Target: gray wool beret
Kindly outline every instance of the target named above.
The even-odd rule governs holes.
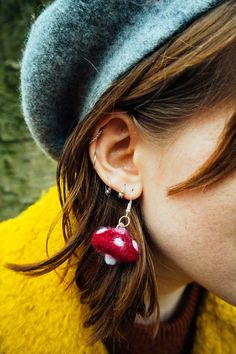
[[[152,52],[174,34],[184,29],[195,19],[210,9],[223,2],[215,0],[82,0],[56,0],[46,7],[32,25],[27,35],[25,47],[22,51],[20,85],[21,107],[25,121],[35,141],[45,154],[55,160],[59,159],[64,144],[75,123],[82,120],[93,108],[95,104],[108,87],[122,74],[140,61],[143,57]]]

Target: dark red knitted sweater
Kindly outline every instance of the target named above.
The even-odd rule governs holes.
[[[128,341],[124,341],[121,343],[115,342],[113,347],[112,340],[106,340],[104,343],[110,354],[188,354],[190,353],[194,336],[197,311],[205,290],[196,283],[192,283],[186,286],[182,299],[177,311],[173,317],[169,320],[164,322],[161,322],[158,333],[155,339],[153,340],[150,335],[149,326],[142,324],[135,324],[131,331],[127,336]]]

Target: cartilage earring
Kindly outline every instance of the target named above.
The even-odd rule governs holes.
[[[97,140],[97,139],[100,135],[101,133],[102,135],[103,129],[104,128],[101,128],[94,138],[88,143],[90,144]],[[96,156],[97,158],[96,148],[96,144],[95,147],[93,159],[93,167],[95,170]]]
[[[92,238],[91,243],[96,251],[104,256],[104,260],[106,264],[110,265],[114,265],[118,262],[124,263],[135,262],[139,259],[139,248],[137,242],[133,238],[126,228],[129,225],[130,221],[129,215],[131,210],[132,202],[133,188],[132,190],[131,198],[129,201],[127,206],[125,215],[121,216],[116,227],[104,226],[100,227],[92,233],[91,238]]]
[[[109,183],[108,188],[105,184],[105,194],[108,196],[110,196],[111,192],[110,181],[109,177],[107,175],[108,185]]]

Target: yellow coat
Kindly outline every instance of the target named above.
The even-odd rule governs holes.
[[[64,283],[59,284],[59,279],[55,271],[36,277],[26,276],[8,269],[4,266],[5,262],[22,264],[38,262],[47,258],[46,249],[46,239],[48,230],[53,220],[60,208],[56,185],[54,185],[48,191],[43,193],[40,199],[14,218],[6,220],[0,223],[0,300],[1,307],[0,316],[0,354],[108,354],[107,350],[101,341],[90,347],[86,346],[85,339],[90,330],[82,328],[83,308],[79,302],[78,289],[74,283],[66,292]],[[197,330],[192,354],[231,354],[236,353],[236,308],[230,305],[208,292],[201,307],[197,320]],[[60,220],[51,235],[49,242],[49,251],[50,257],[64,246],[64,239],[60,230],[61,225]],[[57,268],[58,274],[65,264]],[[68,281],[70,273],[64,279]]]

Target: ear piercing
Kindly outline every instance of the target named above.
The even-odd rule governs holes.
[[[99,226],[96,230],[92,232],[91,239],[91,244],[94,249],[100,254],[104,256],[104,260],[107,265],[114,265],[118,262],[125,263],[129,263],[136,262],[139,258],[139,248],[138,244],[126,228],[130,223],[130,218],[129,216],[131,209],[133,192],[135,190],[132,188],[131,196],[126,209],[126,213],[120,217],[118,223],[116,227],[106,226]],[[110,180],[107,175],[108,185],[109,186],[105,185],[105,194],[110,197],[111,191]],[[118,198],[123,198],[127,184],[123,184],[123,188],[121,190],[118,194]],[[101,133],[102,133],[103,129],[100,129],[99,133],[89,142],[91,143],[96,140]],[[93,162],[93,166],[95,170],[96,154],[96,145],[95,148]]]

